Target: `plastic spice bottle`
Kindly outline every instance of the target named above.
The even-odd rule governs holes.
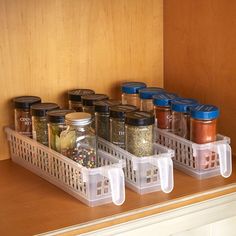
[[[32,138],[32,121],[30,109],[31,105],[32,105],[36,103],[40,103],[41,102],[41,98],[36,96],[21,96],[13,99],[14,107],[14,118],[15,130],[21,134],[25,135],[31,138]]]
[[[190,137],[190,110],[192,106],[196,106],[198,102],[194,99],[190,99],[178,98],[180,99],[173,100],[171,101],[172,117],[172,133],[173,133],[187,139],[191,138]]]
[[[65,130],[66,128],[65,120],[65,116],[66,114],[74,112],[73,110],[59,109],[58,110],[54,110],[47,112],[48,128],[48,139],[49,147],[56,151],[60,152],[60,136],[61,132]]]
[[[166,91],[162,88],[156,87],[146,87],[148,88],[140,89],[139,91],[139,95],[141,100],[140,105],[140,110],[143,111],[154,112],[153,97],[153,95],[164,93]]]
[[[125,148],[125,115],[130,112],[138,110],[136,106],[128,105],[118,105],[110,108],[110,142],[111,142],[116,145],[117,145],[122,148]]]
[[[154,127],[155,119],[154,115],[148,112],[138,111],[137,112],[133,112],[127,113],[125,120],[125,134],[126,146],[126,150],[136,156],[140,157],[153,155],[154,130]]]
[[[211,105],[198,105],[191,108],[190,111],[191,116],[190,121],[190,140],[198,144],[202,144],[211,142],[216,141],[217,129],[217,119],[219,116],[219,108],[215,106]]]
[[[46,114],[48,111],[58,109],[59,107],[57,104],[53,103],[39,103],[31,106],[32,120],[32,127],[33,139],[44,145],[48,146],[48,133],[47,120],[47,116]]]
[[[67,126],[67,129],[61,133],[60,137],[61,143],[61,153],[76,162],[88,168],[93,168],[97,167],[97,159],[96,155],[97,151],[97,142],[95,133],[91,127],[92,119],[91,114],[83,112],[77,112],[71,113],[66,115],[65,118]]]
[[[94,102],[95,110],[95,121],[96,133],[98,136],[103,138],[107,140],[108,142],[110,139],[110,124],[109,117],[110,119],[109,112],[110,107],[121,104],[121,101],[117,100],[115,100],[109,99],[111,100],[106,100]]]
[[[69,109],[70,109],[74,110],[78,112],[82,112],[83,111],[81,97],[85,95],[95,94],[96,93],[92,90],[88,89],[76,89],[68,91],[68,97]]]
[[[139,90],[145,88],[146,86],[146,84],[142,82],[126,82],[121,85],[122,93],[122,104],[134,105],[135,106],[138,108],[140,108],[140,101],[139,94]]]
[[[155,113],[157,121],[157,127],[161,129],[166,129],[167,131],[171,131],[172,117],[171,105],[171,101],[177,98],[177,95],[172,93],[164,93],[162,94],[158,94],[153,96],[153,101]]]

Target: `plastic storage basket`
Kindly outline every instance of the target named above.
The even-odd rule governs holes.
[[[55,151],[25,136],[21,135],[15,131],[9,128],[5,128],[9,142],[11,158],[15,162],[57,186],[89,206],[96,206],[112,202],[117,205],[121,205],[125,199],[125,185],[123,168],[125,167],[125,162],[116,158],[108,153],[98,149],[98,162],[101,166],[101,167],[90,169],[84,167]]]
[[[144,194],[149,192],[158,191],[162,190],[163,192],[168,193],[172,191],[174,183],[173,178],[173,165],[172,158],[174,155],[174,151],[163,146],[159,144],[153,144],[154,151],[155,155],[146,157],[137,157],[133,155],[125,150],[103,139],[99,139],[98,145],[99,149],[107,152],[113,156],[120,159],[126,161],[126,166],[124,170],[125,176],[126,186],[136,192],[140,194]]]
[[[156,128],[156,139],[158,143],[175,150],[175,157],[173,157],[174,167],[190,175],[200,179],[208,178],[214,176],[221,175],[226,178],[230,176],[232,172],[232,157],[230,144],[230,140],[227,136],[217,135],[217,141],[205,144],[197,144],[190,141],[167,131]]]

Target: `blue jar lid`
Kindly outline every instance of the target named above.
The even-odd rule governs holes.
[[[139,94],[141,99],[152,99],[153,95],[163,93],[166,91],[162,88],[158,87],[146,87],[148,88],[144,88],[139,90]]]
[[[174,99],[178,98],[177,94],[171,93],[161,93],[163,94],[158,94],[153,96],[153,104],[159,106],[170,106],[170,102]]]
[[[189,107],[191,107],[195,105],[197,105],[198,101],[194,99],[190,99],[180,98],[179,99],[175,99],[171,101],[171,109],[174,111],[178,112],[185,113],[189,112]]]
[[[138,94],[140,89],[145,88],[146,88],[146,84],[142,82],[126,82],[122,84],[121,87],[123,93],[132,94]]]
[[[219,117],[219,108],[215,106],[211,105],[200,104],[196,106],[195,106],[190,109],[190,113],[192,118],[202,120],[208,120],[217,119],[215,118]]]

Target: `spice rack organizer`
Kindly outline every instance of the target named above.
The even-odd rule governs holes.
[[[162,191],[168,193],[172,191],[174,186],[173,175],[173,165],[172,158],[174,155],[174,151],[159,144],[153,144],[154,154],[153,156],[143,157],[137,157],[123,149],[99,137],[98,148],[110,154],[115,157],[125,161],[126,165],[125,170],[124,168],[126,186],[139,194],[143,194],[156,191]]]
[[[112,202],[117,205],[121,205],[125,199],[125,185],[123,168],[125,168],[125,161],[116,158],[110,154],[101,150],[98,150],[98,162],[101,167],[89,169],[75,162],[55,151],[29,138],[18,133],[7,127],[5,129],[9,143],[11,157],[13,161],[43,178],[65,191],[89,206],[96,206]]]
[[[217,141],[209,143],[203,144],[197,144],[190,141],[167,131],[160,129],[156,128],[156,141],[160,144],[172,149],[175,150],[175,155],[173,159],[174,165],[175,168],[180,170],[191,176],[201,179],[207,178],[215,176],[220,175],[226,178],[230,176],[232,172],[232,156],[230,144],[230,138],[222,135],[217,134]]]

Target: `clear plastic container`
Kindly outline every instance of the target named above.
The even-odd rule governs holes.
[[[14,118],[15,130],[21,134],[25,135],[31,138],[32,138],[32,119],[30,109],[31,105],[36,104],[34,103],[39,103],[41,102],[41,98],[36,96],[20,96],[22,97],[17,97],[13,99],[14,107]]]
[[[52,110],[59,109],[59,107],[57,104],[53,103],[38,103],[31,106],[32,120],[32,129],[33,139],[44,145],[48,146],[48,136],[47,117],[47,112]]]
[[[91,114],[83,112],[77,112],[71,113],[66,115],[65,118],[67,126],[67,129],[61,133],[60,137],[61,145],[61,153],[65,156],[85,167],[90,168],[94,168],[98,167],[97,156],[97,142],[95,133],[91,126],[92,121]]]
[[[153,146],[154,138],[154,126],[155,120],[154,115],[147,112],[138,111],[136,112],[131,112],[126,114],[125,123],[125,136],[126,150],[132,154],[138,157],[151,156],[154,154]]]
[[[157,127],[161,129],[165,129],[166,130],[171,131],[172,120],[171,101],[177,98],[177,95],[172,93],[165,93],[161,94],[158,94],[153,96],[153,101],[154,107],[157,123]]]
[[[139,90],[145,88],[146,86],[146,84],[142,82],[126,82],[121,85],[122,93],[122,104],[125,105],[133,105],[137,107],[138,108],[140,108],[140,101],[139,94]]]
[[[110,118],[109,111],[110,107],[121,104],[121,101],[117,100],[103,100],[105,101],[100,101],[94,102],[95,110],[95,119],[96,135],[109,141],[110,139]]]
[[[92,90],[88,89],[76,89],[68,91],[68,97],[69,109],[75,110],[77,112],[82,112],[83,110],[83,108],[81,98],[82,96],[87,95],[95,94],[96,93]]]
[[[154,112],[153,97],[155,95],[165,93],[165,90],[163,88],[155,87],[146,87],[148,88],[140,89],[139,91],[139,95],[141,100],[140,105],[140,109],[141,111]]]

